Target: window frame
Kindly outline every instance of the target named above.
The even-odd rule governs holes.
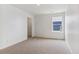
[[[63,26],[64,24],[63,24],[64,22],[63,21],[64,20],[63,15],[54,16],[52,17],[52,32],[62,32],[63,31]],[[61,22],[61,27],[59,31],[56,30],[53,30],[54,27],[53,26],[54,25],[53,22],[56,22],[57,21],[57,22],[60,21]],[[58,18],[55,17],[58,17]],[[60,18],[60,19],[57,19]],[[56,18],[56,19],[55,18]]]

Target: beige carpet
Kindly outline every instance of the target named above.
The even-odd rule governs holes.
[[[61,40],[47,39],[33,38],[31,38],[29,39],[17,44],[7,48],[0,50],[0,53],[7,54],[67,54],[68,53],[69,55],[70,51],[65,42],[63,41],[65,40]]]

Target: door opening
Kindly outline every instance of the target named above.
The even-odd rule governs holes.
[[[28,30],[27,28],[28,32],[27,30],[28,34],[28,38],[31,37],[32,37],[32,18],[31,17],[27,17],[27,24],[28,22],[27,26]]]

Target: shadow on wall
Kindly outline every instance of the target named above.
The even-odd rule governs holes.
[[[79,26],[78,28],[79,23],[79,19],[76,19],[74,20],[69,23],[69,27],[67,28],[69,28],[68,35],[69,39],[68,37],[69,41],[69,43],[71,47],[73,53],[79,53],[79,45],[78,47],[79,43]],[[78,16],[74,17],[77,18],[77,17]]]

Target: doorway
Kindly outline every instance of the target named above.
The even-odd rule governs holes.
[[[27,30],[28,34],[28,38],[31,37],[32,37],[32,19],[29,15],[29,17],[27,17],[27,26],[28,30],[27,28],[28,32]]]

